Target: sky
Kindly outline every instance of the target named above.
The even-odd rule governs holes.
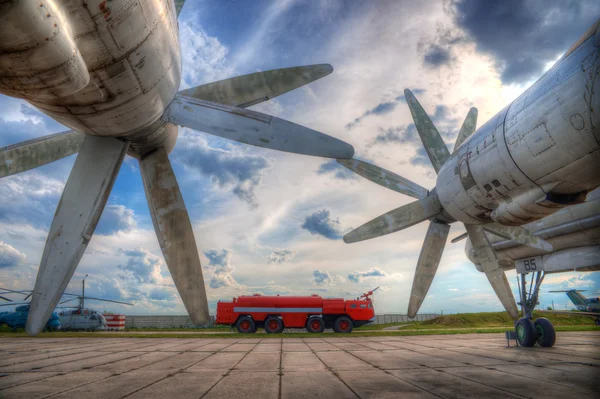
[[[330,63],[335,69],[331,76],[252,108],[331,135],[353,144],[356,157],[388,169],[431,189],[435,186],[435,173],[420,142],[403,95],[404,88],[412,89],[449,145],[453,145],[463,119],[472,105],[479,109],[479,126],[523,92],[568,49],[600,15],[600,3],[593,1],[542,0],[462,1],[333,1],[325,0],[245,1],[187,0],[179,18],[183,65],[181,89],[252,72],[309,64]],[[251,147],[181,127],[177,144],[170,156],[192,223],[202,263],[211,314],[218,301],[249,293],[338,297],[352,298],[381,285],[374,298],[376,313],[406,313],[415,266],[427,227],[427,222],[384,237],[350,245],[342,241],[342,235],[383,213],[413,200],[361,178],[329,160]],[[89,301],[91,308],[129,314],[186,314],[165,264],[151,222],[137,161],[127,156],[97,228],[67,291],[77,293],[86,274],[86,295],[134,303],[133,307]],[[0,287],[32,290],[50,224],[76,156],[0,180]],[[448,313],[503,310],[486,279],[465,257],[464,242],[448,244],[421,313]],[[23,101],[0,95],[0,147],[67,129]],[[543,308],[554,302],[559,309],[570,306],[566,295],[546,293],[552,289],[586,289],[589,294],[600,291],[600,273],[559,273],[546,278],[540,300]],[[465,232],[460,224],[452,224],[450,239]],[[506,272],[516,294],[516,271]]]

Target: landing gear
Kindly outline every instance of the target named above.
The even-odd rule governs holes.
[[[539,346],[544,347],[551,347],[555,344],[556,336],[555,330],[552,324],[548,319],[544,318],[539,318],[535,320],[534,325],[536,331],[537,337],[537,342]]]
[[[533,321],[533,311],[538,302],[539,290],[546,273],[542,271],[532,271],[531,281],[529,287],[529,291],[527,291],[527,282],[526,275],[529,273],[520,273],[520,279],[516,280],[519,284],[520,302],[523,317],[517,320],[515,324],[516,338],[520,346],[525,347],[533,347],[536,343],[542,347],[552,347],[556,339],[556,335],[554,327],[548,319],[544,318],[539,318]]]

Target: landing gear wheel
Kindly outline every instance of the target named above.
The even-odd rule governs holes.
[[[535,345],[537,337],[536,330],[532,321],[528,318],[525,317],[518,320],[515,326],[515,329],[517,333],[517,340],[520,346],[525,347],[532,347]]]
[[[306,327],[307,331],[313,333],[322,333],[325,329],[325,325],[323,319],[320,317],[311,317],[307,320]]]
[[[349,317],[345,316],[340,316],[335,320],[334,327],[334,331],[340,333],[349,333],[352,331],[353,327],[353,323],[351,319]]]
[[[251,317],[247,316],[241,316],[238,320],[236,324],[236,327],[239,333],[252,333],[256,332],[256,325],[254,321]]]
[[[275,316],[270,316],[265,320],[264,325],[265,331],[268,333],[278,333],[282,332],[284,327],[282,321],[279,317]]]
[[[534,325],[537,335],[537,342],[539,346],[544,347],[551,347],[555,344],[556,336],[555,330],[552,324],[548,319],[544,318],[539,318],[535,320]]]

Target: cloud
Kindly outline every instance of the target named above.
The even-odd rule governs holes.
[[[230,189],[240,199],[248,203],[251,208],[257,208],[256,189],[260,184],[265,173],[273,164],[272,160],[263,156],[247,155],[237,147],[231,147],[227,149],[215,148],[210,147],[204,138],[192,135],[187,135],[185,140],[185,144],[177,153],[178,160],[188,168],[198,172],[208,177],[222,189]]]
[[[348,277],[349,280],[356,283],[361,282],[366,277],[383,277],[387,276],[387,273],[380,269],[375,267],[365,271],[355,271],[349,274]]]
[[[316,173],[320,175],[332,175],[335,179],[344,180],[352,180],[357,178],[357,175],[348,169],[341,165],[335,160],[330,160],[322,163]]]
[[[267,256],[267,263],[272,264],[281,264],[290,260],[296,255],[296,251],[291,250],[287,249],[274,249],[271,254]]]
[[[223,248],[220,252],[214,249],[204,252],[205,256],[209,259],[209,264],[205,267],[208,269],[212,269],[213,273],[209,285],[211,288],[216,289],[222,287],[234,286],[238,285],[232,274],[234,270],[233,266],[231,265],[232,251]]]
[[[491,55],[497,60],[497,66],[501,73],[501,79],[505,84],[524,83],[536,78],[544,71],[547,63],[553,61],[573,44],[597,18],[600,13],[600,3],[594,0],[573,1],[555,0],[499,0],[482,2],[478,0],[453,0],[450,7],[456,23],[471,37],[480,51]]]
[[[322,209],[307,216],[306,217],[304,222],[301,227],[309,232],[313,235],[321,235],[329,239],[334,240],[341,238],[342,234],[341,225],[338,217],[336,220],[330,218],[330,211],[326,209]]]
[[[448,64],[450,60],[450,55],[449,51],[445,49],[438,45],[432,45],[429,49],[424,56],[424,60],[425,64],[430,65],[428,66],[438,67],[442,65]]]
[[[346,129],[350,130],[359,124],[360,124],[363,119],[370,115],[382,115],[390,113],[396,108],[399,103],[406,103],[406,99],[404,95],[401,95],[396,97],[390,101],[383,102],[371,109],[366,111],[360,116],[356,118],[351,122],[346,125]],[[416,95],[421,94],[426,91],[418,88],[410,90]]]
[[[393,127],[387,129],[379,128],[380,134],[375,137],[369,146],[380,144],[386,144],[393,143],[404,144],[409,143],[413,144],[420,143],[419,137],[417,133],[416,127],[413,123],[408,125],[404,125]]]
[[[116,267],[121,271],[118,276],[122,279],[131,279],[143,283],[156,283],[162,280],[161,269],[163,262],[163,257],[152,254],[149,250],[140,247],[133,250],[121,250],[121,253],[129,257],[125,265],[120,264]]]
[[[2,241],[0,241],[0,269],[5,268],[10,268],[24,263],[26,259],[26,255],[21,252],[9,244]]]
[[[221,79],[232,74],[233,70],[227,63],[228,48],[221,43],[218,38],[209,36],[203,28],[194,19],[180,23],[179,32],[182,51],[182,69],[183,73],[182,80],[182,89],[196,86],[202,83],[206,83]]]
[[[134,216],[133,210],[129,209],[122,205],[107,205],[104,210],[95,231],[96,234],[109,235],[121,232],[128,232],[134,229],[137,225]]]
[[[317,270],[319,269],[313,271],[313,281],[315,285],[334,285],[338,283],[344,283],[345,279],[341,276],[337,275],[332,276],[327,270]]]

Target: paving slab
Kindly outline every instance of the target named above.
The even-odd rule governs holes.
[[[503,334],[466,334],[462,336],[394,336],[362,337],[357,334],[329,338],[327,333],[311,338],[294,338],[292,334],[282,334],[280,338],[260,338],[258,334],[249,339],[205,338],[104,338],[89,337],[79,338],[0,338],[0,398],[36,398],[40,397],[79,398],[188,398],[295,398],[314,397],[353,398],[386,397],[497,398],[502,397],[577,398],[600,397],[600,332],[558,333],[557,345],[552,348],[525,348],[507,347]]]

